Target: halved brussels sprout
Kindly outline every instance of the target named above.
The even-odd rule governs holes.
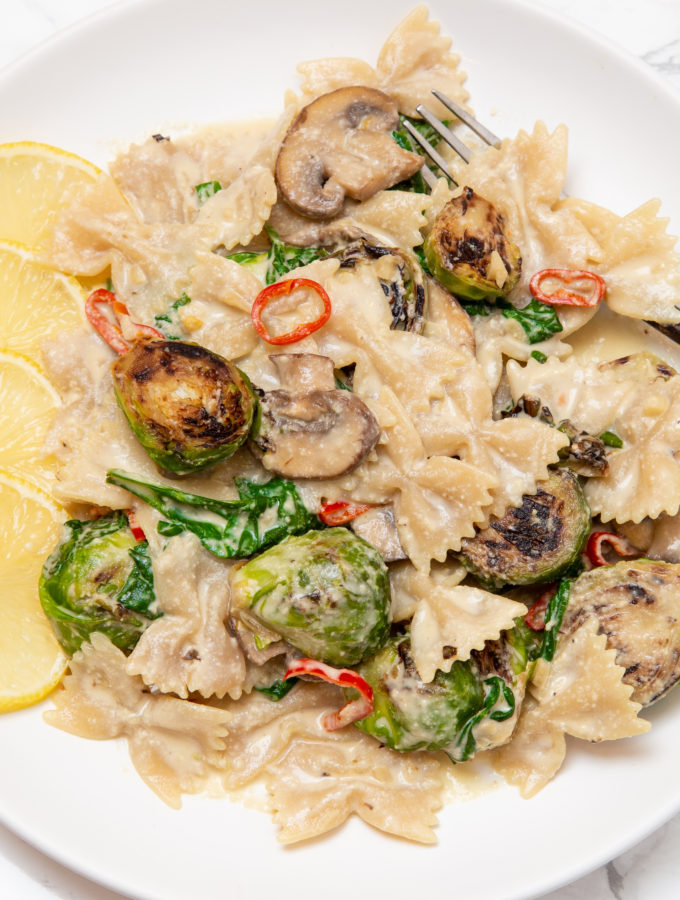
[[[387,260],[392,266],[382,265],[382,272],[378,279],[389,303],[392,314],[391,329],[421,334],[424,328],[424,318],[426,299],[426,290],[423,272],[415,256],[400,249],[369,242],[366,238],[361,238],[335,254],[340,260],[340,269],[354,269],[357,265]],[[384,276],[389,272],[389,278]]]
[[[607,648],[616,650],[616,663],[625,669],[622,680],[633,687],[631,699],[646,707],[666,694],[680,679],[680,565],[661,561],[640,559],[623,561],[610,566],[602,566],[581,574],[572,584],[569,601],[561,626],[561,633],[569,635],[587,619],[594,616],[599,621],[599,631],[607,634]]]
[[[590,529],[590,512],[578,479],[567,469],[553,470],[534,495],[524,495],[521,507],[510,508],[502,518],[493,520],[473,538],[463,540],[459,559],[463,565],[487,587],[494,589],[507,585],[522,585],[552,581],[570,569],[578,559]]]
[[[383,649],[356,669],[372,687],[374,694],[374,712],[354,724],[393,750],[443,750],[456,761],[468,760],[479,749],[486,749],[509,741],[524,694],[525,679],[521,674],[526,668],[531,653],[524,646],[522,632],[514,629],[511,643],[505,637],[464,661],[455,661],[449,673],[438,670],[432,682],[422,683],[411,654],[409,634],[394,635]]]
[[[520,277],[522,260],[519,248],[506,237],[503,218],[491,204],[468,187],[464,187],[461,194],[446,204],[436,218],[424,245],[425,256],[432,275],[452,293],[461,298],[474,301],[504,296],[516,285]]]
[[[376,550],[345,528],[338,527],[288,538],[241,566],[231,570],[232,609],[247,625],[251,619],[268,631],[281,637],[304,654],[334,666],[351,666],[377,651],[386,641],[389,630],[390,592],[386,566]]]
[[[115,361],[112,367],[115,395],[135,435],[155,463],[163,470],[180,476],[203,469],[229,457],[244,443],[249,433],[257,405],[256,397],[247,376],[231,363],[203,347],[181,341],[162,341],[139,342]]]
[[[136,541],[123,512],[113,512],[93,521],[72,520],[66,523],[63,538],[44,565],[39,583],[39,595],[42,607],[61,645],[69,655],[73,655],[93,632],[103,632],[120,650],[131,650],[152,620],[163,614],[155,608],[153,577],[147,543]]]

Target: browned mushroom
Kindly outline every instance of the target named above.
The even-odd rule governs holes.
[[[422,157],[399,147],[390,134],[399,126],[398,110],[394,101],[378,89],[362,86],[339,88],[321,96],[302,109],[289,128],[279,152],[276,165],[276,179],[281,194],[288,204],[303,215],[323,219],[331,218],[340,212],[346,195],[356,200],[363,200],[413,175],[422,166]]]
[[[380,431],[375,417],[359,397],[349,391],[336,388],[333,363],[328,357],[311,354],[282,354],[270,357],[277,368],[281,389],[264,393],[260,399],[260,420],[254,431],[251,445],[267,469],[281,476],[292,478],[326,478],[343,474],[354,468],[376,444]]]

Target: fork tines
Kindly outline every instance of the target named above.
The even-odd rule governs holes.
[[[450,111],[486,143],[496,147],[500,145],[500,139],[492,132],[460,106],[438,90],[433,90],[432,94]],[[417,112],[467,164],[470,160],[472,153],[469,147],[426,107],[422,104],[416,107]],[[455,180],[448,169],[446,162],[441,155],[409,122],[405,121],[404,126],[411,136],[447,178],[455,184]],[[421,172],[431,190],[436,182],[436,178],[428,166],[424,165]]]

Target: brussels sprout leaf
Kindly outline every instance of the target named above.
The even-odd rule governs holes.
[[[221,558],[248,557],[280,542],[283,538],[322,527],[320,521],[306,509],[293,482],[277,478],[262,484],[239,478],[233,479],[239,494],[239,501],[222,501],[147,482],[134,475],[116,470],[107,473],[107,482],[124,488],[162,513],[167,521],[159,523],[158,531],[166,536],[188,531],[193,532],[210,552]]]

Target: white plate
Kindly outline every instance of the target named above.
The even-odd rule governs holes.
[[[275,829],[266,815],[229,802],[188,797],[180,813],[165,808],[135,775],[123,744],[83,741],[50,728],[42,722],[40,707],[0,717],[0,818],[23,837],[76,871],[131,896],[164,900],[293,897],[303,900],[355,897],[422,896],[437,891],[484,900],[506,900],[537,895],[581,876],[644,837],[680,809],[676,748],[680,743],[680,697],[677,693],[652,710],[653,731],[637,739],[596,746],[572,741],[563,771],[538,797],[525,802],[509,788],[442,811],[438,846],[425,848],[387,837],[356,821],[325,838],[285,850],[276,843]],[[412,4],[401,0],[345,0],[334,8],[313,0],[284,4],[271,0],[232,5],[219,0],[146,0],[113,8],[68,31],[0,75],[0,141],[31,139],[55,143],[104,165],[116,147],[154,132],[172,133],[187,124],[278,113],[284,87],[294,86],[296,61],[328,55],[354,55],[373,61],[383,38]],[[579,28],[525,4],[508,0],[443,0],[430,5],[462,55],[475,108],[499,134],[510,134],[542,117],[551,127],[564,120],[571,126],[572,150],[568,190],[624,213],[650,197],[660,195],[675,232],[680,228],[680,186],[674,142],[656,139],[680,129],[680,102],[639,63]]]

